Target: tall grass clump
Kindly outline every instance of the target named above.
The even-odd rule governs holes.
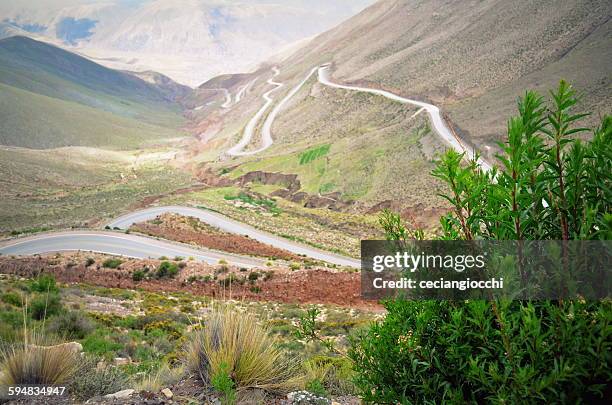
[[[4,386],[25,385],[60,385],[69,382],[78,369],[79,361],[79,356],[72,347],[65,345],[43,346],[39,343],[44,343],[44,339],[41,335],[31,334],[29,338],[23,342],[14,344],[0,350],[0,385]]]
[[[276,341],[269,333],[267,328],[259,324],[253,315],[236,311],[227,305],[215,309],[204,324],[202,329],[194,333],[186,348],[186,361],[188,370],[198,375],[206,385],[211,385],[214,379],[218,385],[221,376],[229,376],[237,392],[252,389],[260,389],[273,393],[283,394],[301,387],[303,383],[299,362],[290,358],[277,346]]]

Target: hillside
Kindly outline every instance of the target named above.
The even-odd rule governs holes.
[[[3,88],[0,97],[0,144],[36,148],[44,148],[64,146],[96,146],[112,148],[133,147],[160,139],[184,136],[179,129],[185,121],[180,112],[182,108],[175,100],[176,96],[169,93],[169,79],[162,83],[165,88],[143,80],[131,74],[106,68],[77,55],[48,44],[23,37],[10,37],[0,41],[0,84]]]
[[[283,63],[287,75],[299,74],[314,65],[330,61],[334,63],[334,79],[344,82],[359,82],[388,89],[404,95],[438,104],[446,111],[464,138],[470,139],[478,146],[491,145],[503,135],[507,118],[514,108],[516,97],[529,88],[541,90],[552,87],[562,78],[571,81],[583,94],[583,106],[597,113],[610,112],[612,67],[611,25],[612,3],[604,0],[582,0],[569,2],[543,1],[538,2],[493,0],[456,2],[435,0],[417,1],[382,0],[335,28],[319,36]]]

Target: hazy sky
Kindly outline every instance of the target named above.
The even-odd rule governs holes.
[[[376,0],[0,0],[0,22],[7,20],[14,25],[36,37],[74,50],[112,68],[132,70],[157,70],[183,83],[194,85],[217,74],[242,71],[249,69],[289,46],[329,29],[371,4]]]

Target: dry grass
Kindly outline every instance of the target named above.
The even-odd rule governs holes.
[[[186,353],[187,368],[198,375],[205,384],[210,384],[211,377],[217,374],[224,363],[228,366],[230,376],[234,382],[238,392],[250,389],[262,389],[266,391],[282,394],[302,387],[304,382],[299,363],[289,357],[277,347],[275,339],[271,336],[266,328],[257,323],[257,319],[251,314],[239,312],[228,306],[216,308],[203,326],[202,330],[197,331],[187,346]]]
[[[6,386],[15,385],[56,385],[68,382],[78,369],[79,356],[71,346],[67,345],[45,346],[39,345],[43,339],[38,335],[34,335],[29,339],[36,344],[21,343],[13,345],[0,351],[0,385]]]
[[[138,391],[159,392],[163,388],[176,384],[184,376],[185,372],[184,366],[173,368],[165,364],[154,373],[149,374],[139,381],[137,383],[135,388]]]

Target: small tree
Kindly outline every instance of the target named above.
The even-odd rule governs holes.
[[[521,403],[545,402],[568,403],[602,401],[612,379],[609,332],[612,309],[610,302],[555,301],[413,301],[391,300],[386,303],[387,317],[354,342],[349,353],[355,364],[356,382],[365,401],[379,403],[464,403],[468,402]],[[477,240],[608,239],[612,238],[612,117],[605,116],[590,142],[581,142],[574,136],[588,130],[575,125],[584,115],[570,112],[578,100],[572,87],[562,81],[556,91],[552,92],[549,106],[536,92],[527,92],[518,104],[519,114],[508,121],[508,138],[501,146],[500,168],[485,172],[473,161],[463,163],[464,155],[451,150],[445,153],[432,174],[446,183],[449,191],[441,195],[451,204],[452,211],[441,218],[441,239]],[[382,212],[380,221],[389,240],[419,239],[421,233],[408,230],[397,214]]]

